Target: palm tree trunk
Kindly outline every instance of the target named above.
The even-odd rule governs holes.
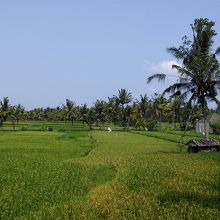
[[[177,127],[176,124],[177,119],[176,116],[174,111],[173,120],[174,125],[174,129],[175,131]]]
[[[159,128],[161,132],[162,129],[162,112],[160,112],[159,115]]]
[[[183,138],[185,137],[188,127],[189,123],[191,119],[192,115],[195,105],[196,101],[194,99],[194,102],[189,114],[188,120],[187,120],[184,131],[180,138],[179,142],[180,146],[180,152],[182,152],[183,148]]]
[[[122,117],[121,116],[122,121],[121,119],[123,129],[124,127],[124,105],[122,103],[122,107],[121,111]]]
[[[203,105],[203,110],[204,124],[204,128],[205,138],[206,140],[209,139],[209,128],[207,118],[208,120],[207,110],[207,106],[205,102]]]

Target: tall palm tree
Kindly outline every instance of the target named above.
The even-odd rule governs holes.
[[[170,104],[170,108],[173,114],[172,113],[173,119],[174,127],[175,131],[177,127],[176,125],[177,121],[180,125],[180,118],[181,112],[180,114],[182,101],[177,95],[177,97],[173,98],[170,103],[169,106]]]
[[[159,121],[159,126],[161,130],[161,127],[162,117],[167,105],[167,101],[162,95],[155,93],[155,97],[153,98],[153,102],[152,107],[153,105],[153,111],[154,111],[156,116]]]
[[[112,99],[112,97],[108,97],[108,102],[106,102],[105,109],[106,107],[105,111],[107,115],[107,119],[108,123],[109,123],[111,124],[113,120],[115,110],[116,106],[113,104],[115,104],[115,100],[114,96]]]
[[[44,115],[43,110],[42,108],[35,108],[33,111],[33,119],[35,120],[42,121],[44,119]]]
[[[86,115],[88,111],[87,105],[85,103],[84,105],[80,107],[79,111],[80,111],[81,120],[83,121],[83,127],[85,125],[86,119]]]
[[[0,128],[3,124],[3,112],[1,108],[0,109]]]
[[[149,100],[146,94],[143,96],[142,94],[140,97],[139,105],[141,112],[142,116],[144,119],[145,120],[146,120],[146,116],[149,109]]]
[[[16,122],[18,125],[19,120],[23,118],[24,111],[24,107],[19,104],[17,106],[13,106],[10,110],[10,116],[12,123],[14,131],[15,130],[15,126]]]
[[[105,104],[107,104],[102,100],[97,100],[95,103],[94,108],[96,115],[96,122],[99,126],[100,130],[103,128],[104,124],[104,123],[106,120],[106,114],[105,110],[106,110]]]
[[[182,61],[182,66],[176,65],[171,66],[177,70],[180,75],[179,77],[179,81],[165,89],[164,93],[171,93],[173,97],[178,96],[183,99],[185,98],[188,99],[188,104],[195,103],[192,105],[198,104],[202,107],[205,127],[205,138],[208,139],[207,118],[207,103],[210,101],[214,101],[219,105],[220,102],[217,97],[220,90],[220,66],[219,62],[216,57],[216,54],[220,53],[220,46],[214,54],[212,51],[213,39],[216,33],[213,27],[215,23],[206,19],[195,19],[194,23],[191,26],[193,33],[193,40],[191,41],[186,37],[183,38],[183,43],[179,48],[174,47],[168,48],[168,52],[169,52],[177,59]],[[155,78],[159,80],[164,80],[166,76],[165,74],[154,74],[148,78],[148,83]],[[187,128],[187,122],[186,125]]]
[[[2,114],[3,121],[6,121],[9,111],[10,106],[9,103],[9,98],[8,97],[4,97],[3,99],[4,100],[0,102],[0,106]]]
[[[116,100],[116,103],[120,105],[121,107],[121,114],[122,124],[124,127],[124,121],[125,123],[124,116],[124,107],[125,105],[130,103],[132,100],[132,94],[125,89],[122,89],[118,90],[118,96],[114,96]]]
[[[72,123],[73,126],[73,122],[76,117],[75,110],[75,103],[72,101],[68,99],[66,99],[66,104],[64,105],[63,106],[65,116],[66,120]]]
[[[92,130],[92,126],[95,122],[96,120],[96,116],[95,111],[93,107],[91,107],[87,112],[85,116],[85,121],[89,127],[89,130]]]

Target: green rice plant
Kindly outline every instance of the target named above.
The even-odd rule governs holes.
[[[74,126],[70,129],[66,123],[52,124],[53,132],[45,130],[41,131],[0,131],[0,219],[137,219],[218,219],[220,214],[219,207],[219,171],[220,153],[179,154],[177,146],[178,132],[168,131],[166,133],[158,132],[144,132],[139,133],[115,131],[109,133],[105,131],[95,131],[89,132],[83,129],[79,129],[80,125]],[[33,128],[49,127],[46,123],[29,123],[26,127],[37,125]],[[197,137],[191,133],[187,138]],[[64,131],[58,130],[64,127]]]

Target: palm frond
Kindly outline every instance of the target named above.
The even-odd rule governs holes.
[[[174,93],[170,96],[171,99],[179,97],[178,98],[183,101],[188,97],[188,96],[191,92],[191,89],[189,89],[184,92],[182,92],[179,90]]]
[[[220,80],[217,80],[212,82],[216,83],[215,84],[220,86]]]
[[[173,64],[172,67],[172,68],[177,70],[178,72],[187,76],[188,77],[193,77],[193,74],[185,68],[182,67],[178,65]]]
[[[213,101],[215,101],[218,106],[220,106],[220,100],[219,100],[215,97],[214,96]]]
[[[160,81],[164,81],[166,77],[166,75],[164,74],[155,74],[147,78],[147,83],[150,83],[152,80],[157,79],[160,83]]]
[[[220,46],[216,49],[215,54],[220,54]]]
[[[213,81],[213,83],[215,83],[216,88],[219,92],[220,90],[220,80],[216,80],[218,81]]]
[[[220,80],[220,71],[217,71],[214,75],[214,77],[216,80]]]
[[[179,92],[175,90],[182,90],[186,89],[184,90],[190,89],[191,85],[191,83],[176,83],[170,86],[166,89],[164,90],[163,95],[167,93],[172,93]]]
[[[185,54],[183,53],[184,52],[179,49],[180,48],[173,47],[169,47],[171,48],[167,48],[167,51],[172,54],[175,58],[179,59],[183,59]]]
[[[189,100],[188,99],[187,106],[188,106],[192,105],[192,101],[196,99],[197,98],[195,93],[193,93]]]

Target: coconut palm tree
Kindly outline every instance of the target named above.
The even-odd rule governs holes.
[[[157,120],[159,120],[159,126],[161,130],[161,124],[163,115],[166,109],[168,103],[166,99],[160,94],[155,93],[155,97],[153,99],[153,105],[152,103],[153,110],[156,116]]]
[[[76,117],[75,110],[75,103],[72,101],[68,99],[66,99],[66,104],[64,105],[63,106],[65,116],[66,120],[72,123],[73,126],[73,121],[74,121]]]
[[[106,107],[106,103],[102,100],[97,100],[95,103],[94,108],[96,116],[96,121],[97,125],[99,125],[100,130],[104,127],[104,123],[106,120],[106,111],[105,113]]]
[[[89,110],[90,109],[88,109],[86,104],[85,104],[81,106],[79,110],[80,111],[80,115],[81,117],[80,118],[83,122],[83,127],[85,125],[86,119],[86,115]]]
[[[9,111],[10,106],[9,103],[9,98],[8,97],[4,97],[3,99],[4,100],[0,102],[1,111],[2,113],[3,121],[6,121]]]
[[[148,112],[150,107],[149,104],[149,100],[146,94],[145,95],[141,95],[140,98],[139,105],[142,116],[144,120],[146,120],[147,112]]]
[[[114,96],[116,100],[116,103],[120,105],[121,107],[121,118],[122,126],[126,125],[125,124],[124,106],[127,104],[129,104],[132,100],[132,96],[130,92],[129,92],[125,89],[122,89],[118,90],[118,96]]]
[[[220,66],[219,62],[216,57],[216,54],[220,53],[220,46],[214,54],[212,51],[213,39],[216,33],[213,27],[215,23],[206,19],[195,19],[194,23],[191,26],[193,33],[193,40],[191,41],[186,37],[183,38],[183,44],[179,47],[174,47],[168,48],[168,52],[169,52],[177,59],[182,61],[182,65],[173,65],[172,67],[177,70],[179,74],[179,78],[178,82],[170,86],[165,90],[163,94],[170,93],[172,94],[172,98],[178,96],[183,99],[187,99],[189,104],[193,103],[193,107],[196,103],[202,107],[205,126],[205,138],[208,139],[207,118],[207,103],[212,100],[218,104],[220,103],[217,97],[220,89]],[[148,84],[152,79],[164,80],[167,75],[163,73],[161,74],[154,74],[148,78]],[[186,127],[188,126],[186,122]]]
[[[10,111],[9,115],[10,113],[10,117],[12,122],[13,128],[15,131],[15,126],[16,122],[18,125],[19,119],[20,121],[23,117],[24,111],[24,107],[19,104],[16,106],[11,107]]]
[[[96,119],[96,114],[94,108],[92,108],[94,107],[90,108],[87,112],[85,116],[85,121],[89,128],[89,130],[92,130],[92,125],[95,123]]]

